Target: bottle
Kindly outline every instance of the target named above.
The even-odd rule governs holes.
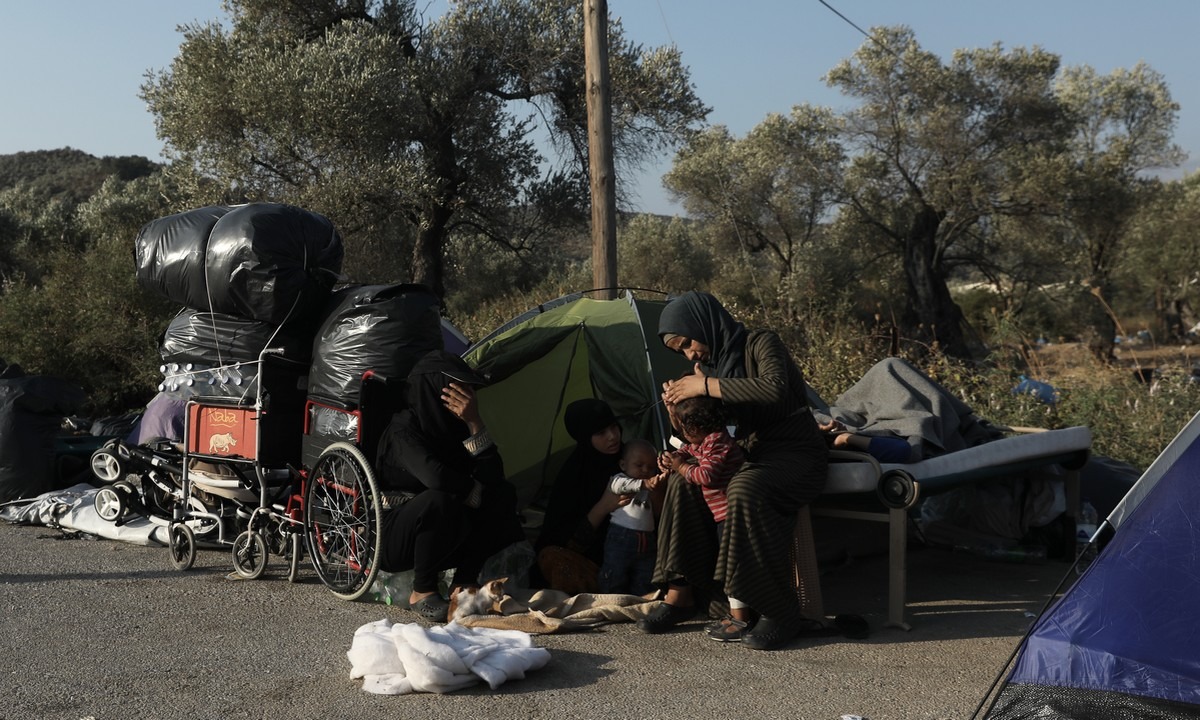
[[[1097,554],[1096,546],[1090,542],[1099,525],[1098,512],[1086,497],[1082,502],[1076,526],[1076,554],[1077,560],[1075,568],[1077,574],[1083,574]]]

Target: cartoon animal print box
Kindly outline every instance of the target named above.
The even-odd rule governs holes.
[[[189,428],[188,449],[190,453],[232,457],[255,458],[257,451],[257,416],[254,409],[189,404],[188,409]]]

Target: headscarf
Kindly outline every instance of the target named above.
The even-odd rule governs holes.
[[[669,302],[663,310],[659,319],[658,334],[665,344],[669,336],[678,335],[704,343],[710,350],[710,362],[718,377],[745,377],[744,353],[747,333],[744,326],[733,318],[715,297],[708,293],[690,291]]]
[[[442,400],[442,392],[452,381],[461,385],[482,385],[487,384],[463,359],[447,351],[436,350],[428,353],[420,358],[409,373],[406,390],[406,402],[413,415],[418,429],[432,447],[445,450],[452,456],[458,454],[463,449],[461,443],[469,437],[469,430],[466,424],[447,409]]]
[[[577,443],[590,445],[591,436],[605,429],[617,422],[614,414],[609,405],[602,400],[591,398],[585,398],[571,402],[564,411],[564,424],[568,433]]]

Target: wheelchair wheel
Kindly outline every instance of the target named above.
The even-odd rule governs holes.
[[[123,516],[127,509],[124,493],[112,485],[99,488],[94,497],[93,506],[99,517],[106,522],[115,522]]]
[[[123,463],[115,448],[109,445],[105,445],[93,452],[90,461],[90,466],[94,476],[105,483],[112,483],[122,478],[125,474]]]
[[[235,572],[241,577],[247,579],[257,579],[263,575],[267,567],[268,553],[266,542],[261,533],[251,530],[246,530],[239,534],[235,539],[232,552]]]
[[[191,568],[196,558],[196,548],[195,537],[191,528],[182,523],[173,523],[169,530],[169,548],[172,564],[177,570],[185,571]]]
[[[380,532],[382,520],[381,496],[371,467],[359,449],[350,443],[338,442],[330,445],[320,456],[309,475],[304,499],[306,545],[319,579],[339,598],[357,601],[369,591],[377,574],[381,543]]]

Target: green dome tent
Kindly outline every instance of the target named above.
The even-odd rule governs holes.
[[[659,401],[662,383],[692,369],[684,358],[667,350],[657,336],[658,319],[667,300],[638,298],[629,290],[616,300],[594,300],[577,293],[540,305],[498,328],[469,349],[463,357],[491,382],[479,392],[481,414],[502,454],[507,475],[517,488],[520,507],[545,499],[559,469],[574,446],[561,420],[566,406],[578,398],[593,397],[607,401],[621,422],[625,440],[642,436],[661,448],[670,431],[666,413]]]

